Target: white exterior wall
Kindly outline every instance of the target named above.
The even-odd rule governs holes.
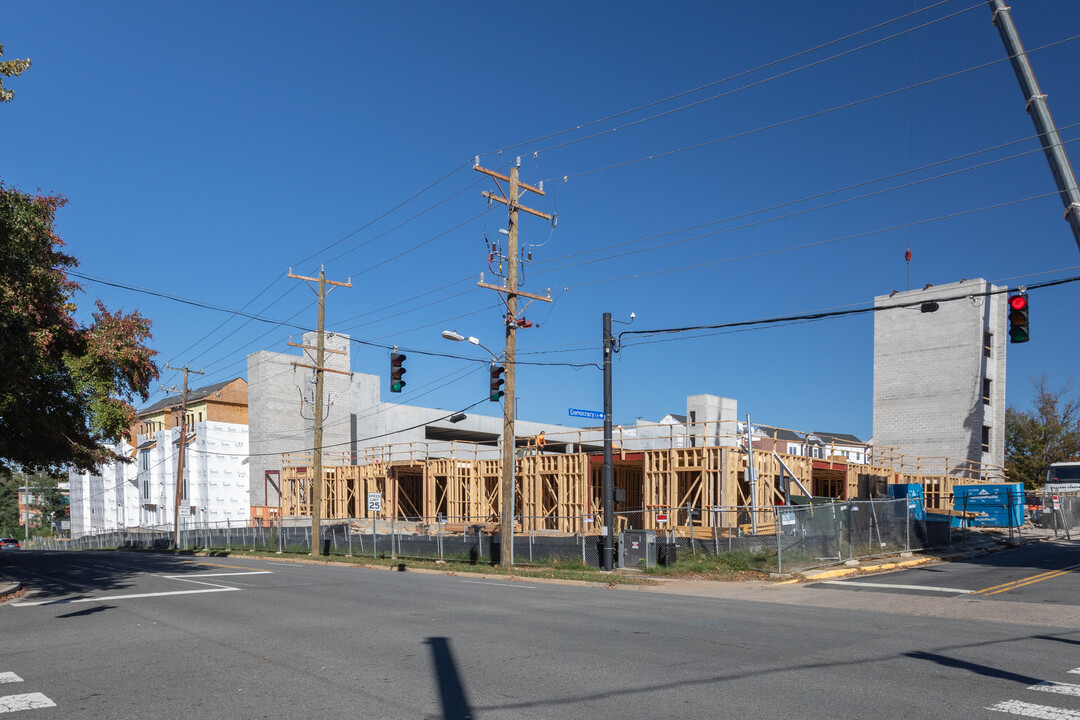
[[[195,424],[191,429],[195,435],[186,448],[184,474],[187,481],[187,492],[181,506],[181,515],[188,518],[184,523],[193,523],[198,526],[224,524],[228,521],[246,523],[250,515],[248,465],[248,425],[205,421]],[[174,520],[179,428],[155,432],[156,447],[140,450],[136,465],[138,496],[134,510],[144,527],[171,526]],[[140,445],[149,440],[149,436],[139,436]]]
[[[139,522],[138,503],[138,491],[136,483],[137,467],[135,463],[124,463],[116,461],[98,467],[92,472],[69,471],[71,537],[75,537],[137,526]],[[129,458],[133,447],[123,441],[113,447],[112,451]]]

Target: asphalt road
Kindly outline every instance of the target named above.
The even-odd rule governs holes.
[[[1037,602],[1038,594],[1073,579],[1073,572],[1016,588],[1026,599],[964,594],[924,595],[833,587],[690,584],[643,591],[539,583],[231,558],[201,559],[130,553],[48,553],[25,551],[0,555],[0,573],[38,586],[35,591],[0,606],[0,712],[21,719],[246,718],[706,718],[732,716],[811,718],[1002,718],[1019,712],[1028,717],[1080,718],[1080,608]],[[996,572],[1032,575],[1034,559],[1019,559]]]
[[[1080,543],[1063,541],[1047,541],[1004,552],[995,553],[963,562],[942,564],[847,580],[830,581],[814,587],[833,589],[839,588],[859,592],[894,593],[910,595],[968,595],[1006,602],[1055,604],[1065,606],[1080,606]]]

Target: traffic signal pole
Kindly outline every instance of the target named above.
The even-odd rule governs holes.
[[[1010,9],[1005,4],[1004,0],[988,0],[993,13],[993,23],[997,27],[1026,100],[1027,108],[1037,131],[1065,208],[1065,218],[1071,227],[1078,249],[1080,249],[1080,190],[1068,156],[1063,145],[1046,101],[1046,95],[1042,93],[1011,17]]]
[[[518,210],[550,220],[552,216],[518,204],[521,188],[544,196],[543,189],[520,183],[519,174],[520,157],[508,176],[474,165],[474,169],[495,179],[508,182],[508,192],[506,198],[484,190],[483,196],[506,205],[509,209],[508,230],[508,270],[505,287],[479,281],[478,286],[505,293],[506,312],[505,319],[506,324],[504,357],[505,375],[504,415],[502,443],[502,461],[500,491],[501,497],[499,517],[501,543],[499,565],[509,568],[513,563],[513,553],[515,489],[515,461],[516,441],[515,428],[516,330],[518,326],[518,296],[551,302],[550,294],[546,297],[518,291]]]

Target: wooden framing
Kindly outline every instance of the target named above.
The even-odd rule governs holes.
[[[620,452],[615,459],[615,486],[626,498],[616,504],[616,513],[637,512],[640,517],[634,527],[688,534],[728,533],[745,527],[755,507],[762,523],[785,498],[781,461],[770,451],[754,450],[752,457],[738,447],[709,446]],[[323,470],[323,517],[428,523],[446,522],[448,527],[497,526],[501,499],[499,459],[464,456],[425,459],[410,452],[410,459],[384,460],[391,455],[369,448],[361,456],[342,454],[337,464],[325,463]],[[599,533],[602,527],[601,458],[596,454],[535,453],[528,450],[516,462],[515,495],[515,532],[560,534]],[[885,495],[888,483],[922,483],[928,510],[943,510],[955,486],[991,482],[984,478],[904,473],[883,465],[856,464],[836,459],[823,460],[797,455],[778,456],[812,496],[845,500]],[[284,456],[281,479],[283,493],[282,512],[286,515],[309,515],[312,482],[310,457]],[[367,494],[382,493],[382,510],[374,514],[367,509]],[[746,477],[751,460],[758,480],[752,488]],[[788,490],[793,497],[805,494],[793,481]],[[658,522],[657,515],[668,515],[666,522]]]

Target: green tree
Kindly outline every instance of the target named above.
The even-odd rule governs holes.
[[[18,511],[18,491],[19,483],[17,478],[12,473],[0,471],[0,536],[7,537],[12,536],[22,538],[21,522]]]
[[[32,61],[29,58],[25,59],[16,59],[0,61],[0,76],[5,77],[16,77],[30,67]],[[13,97],[14,92],[3,87],[2,79],[0,79],[0,102],[9,102]],[[3,57],[3,47],[0,43],[0,57]]]
[[[1071,380],[1059,388],[1054,388],[1045,374],[1031,380],[1035,394],[1032,412],[1026,412],[1010,407],[1006,409],[1006,438],[1005,461],[1007,475],[1013,482],[1024,482],[1025,487],[1032,488],[1043,483],[1048,466],[1053,463],[1080,460],[1080,398],[1067,398],[1073,387]]]
[[[54,231],[55,213],[66,201],[60,196],[32,196],[0,184],[0,366],[5,370],[0,375],[0,466],[28,471],[57,470],[69,464],[85,471],[116,457],[106,446],[118,440],[135,421],[134,398],[148,399],[150,385],[160,374],[152,359],[157,353],[145,344],[151,338],[150,323],[137,312],[112,312],[98,301],[89,326],[76,321],[74,295],[82,288],[68,276],[68,270],[78,266],[75,258],[62,252],[63,242]]]

